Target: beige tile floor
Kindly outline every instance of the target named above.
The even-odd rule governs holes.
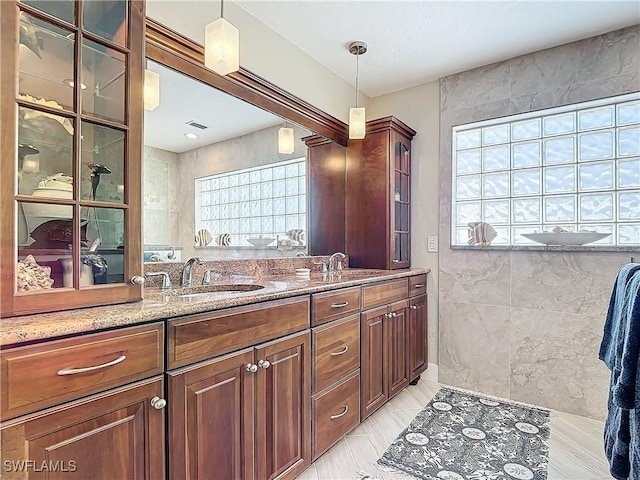
[[[438,383],[427,381],[423,379],[415,386],[409,386],[367,419],[317,460],[296,479],[299,480],[359,480],[368,475],[373,480],[415,480],[415,478],[395,472],[376,463],[390,444],[430,400],[440,387]],[[607,463],[602,451],[602,440],[603,422],[552,410],[551,415],[551,429],[549,448],[548,480],[610,480]]]

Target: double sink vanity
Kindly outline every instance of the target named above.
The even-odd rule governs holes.
[[[255,277],[244,274],[213,275],[211,285],[169,288],[146,288],[143,302],[19,317],[3,324],[0,353],[2,426],[0,431],[3,464],[29,460],[68,469],[74,478],[88,478],[98,470],[104,478],[186,478],[255,479],[293,478],[365,418],[420,375],[427,365],[426,270],[381,270],[349,269],[325,273],[315,270],[306,278],[281,270],[275,275]],[[31,478],[28,473],[15,471],[2,478]],[[192,294],[179,293],[189,287]]]

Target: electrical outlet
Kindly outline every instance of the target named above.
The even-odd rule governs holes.
[[[438,236],[428,236],[428,240],[427,249],[428,252],[438,252]]]

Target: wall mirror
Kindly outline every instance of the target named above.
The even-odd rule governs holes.
[[[280,117],[152,60],[147,60],[147,69],[159,76],[159,105],[152,110],[146,110],[144,120],[144,180],[143,205],[145,261],[180,261],[195,255],[204,259],[263,258],[294,255],[301,251],[306,253],[307,211],[306,188],[306,146],[301,138],[311,135],[310,131]],[[282,132],[293,136],[289,140],[280,138],[282,128],[291,129]]]

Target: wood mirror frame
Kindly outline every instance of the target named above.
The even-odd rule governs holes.
[[[204,67],[204,47],[148,17],[146,19],[145,54],[147,58],[171,68],[242,100],[287,119],[331,140],[342,146],[346,146],[348,142],[348,126],[341,121],[247,70],[243,68],[226,76],[221,76]]]

